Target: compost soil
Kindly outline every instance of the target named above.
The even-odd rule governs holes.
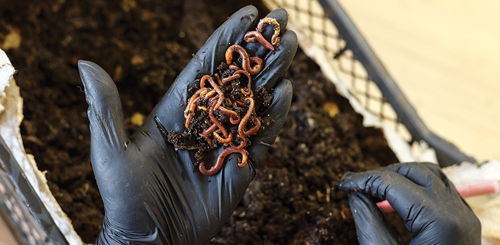
[[[66,0],[8,1],[0,3],[0,47],[4,48],[18,72],[15,77],[24,99],[24,118],[21,129],[27,153],[33,154],[41,171],[45,171],[49,186],[56,199],[73,223],[75,229],[85,242],[94,242],[103,221],[103,205],[92,171],[90,161],[90,139],[87,114],[87,106],[77,68],[77,60],[82,59],[95,61],[111,74],[118,87],[123,105],[126,126],[130,134],[135,131],[163,95],[197,50],[217,27],[236,10],[248,4],[258,5],[261,15],[267,12],[260,2],[220,0],[215,1],[191,0],[140,0],[88,1]],[[292,81],[294,88],[293,104],[284,127],[238,207],[222,231],[212,239],[211,244],[317,244],[357,244],[353,219],[349,216],[347,195],[336,188],[336,182],[346,171],[360,171],[377,168],[397,161],[380,130],[362,127],[362,117],[353,111],[348,102],[336,93],[334,86],[326,80],[316,65],[299,50],[287,76]],[[405,241],[411,239],[399,217],[388,217]]]

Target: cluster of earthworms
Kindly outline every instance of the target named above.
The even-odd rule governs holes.
[[[200,79],[199,88],[189,99],[183,115],[186,119],[185,126],[189,130],[194,117],[208,112],[208,117],[202,121],[198,120],[194,123],[204,123],[206,128],[196,138],[206,141],[206,145],[213,149],[213,140],[226,147],[219,155],[214,166],[207,170],[205,166],[205,161],[201,161],[198,168],[201,173],[209,176],[217,174],[221,168],[226,157],[232,153],[240,153],[242,158],[238,166],[242,167],[247,164],[248,156],[246,149],[248,145],[248,137],[257,134],[262,124],[261,119],[256,116],[254,94],[252,90],[252,77],[260,72],[263,67],[263,60],[258,57],[250,57],[246,50],[241,46],[236,44],[229,47],[226,51],[225,56],[229,74],[225,73],[220,75],[216,73],[213,77],[209,75],[205,75]],[[279,42],[280,27],[278,22],[273,18],[266,17],[258,23],[257,30],[246,33],[244,40],[249,43],[258,42],[268,49],[274,51]],[[265,24],[271,24],[275,30],[270,43],[262,34]],[[231,128],[237,126],[237,130],[230,130],[219,120],[222,113],[228,117]],[[233,63],[233,56],[235,52],[240,55],[241,67],[236,64],[240,61]],[[246,86],[240,86],[244,84],[246,77]]]

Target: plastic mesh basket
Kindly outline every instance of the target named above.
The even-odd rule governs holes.
[[[476,162],[473,158],[462,153],[457,147],[438,136],[428,129],[375,54],[354,24],[336,0],[262,0],[271,9],[284,8],[288,11],[290,28],[297,32],[299,37],[299,43],[309,56],[315,60],[328,78],[338,85],[342,84],[347,90],[342,95],[354,97],[362,108],[361,110],[376,118],[385,125],[393,129],[409,144],[418,141],[424,141],[435,149],[439,163],[442,167],[467,161]]]
[[[53,236],[50,231],[57,232],[56,226],[52,221],[39,197],[35,193],[19,165],[10,152],[9,149],[0,136],[0,153],[1,157],[0,162],[0,218],[2,218],[10,224],[11,228],[17,232],[16,236],[18,241],[27,244],[52,244],[51,240],[56,244],[61,244],[55,242],[47,236],[46,232]]]

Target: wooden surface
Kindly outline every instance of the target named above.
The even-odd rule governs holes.
[[[500,157],[500,13],[500,1],[494,0],[475,1],[471,0],[454,1],[450,0],[338,0],[355,23],[429,128],[444,138],[454,143],[463,151],[481,161]]]
[[[2,216],[0,216],[0,245],[17,245],[18,243],[12,234],[10,230],[2,218]],[[1,195],[0,198],[2,198]]]

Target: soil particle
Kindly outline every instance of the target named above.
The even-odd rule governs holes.
[[[272,95],[273,91],[267,92],[265,88],[264,87],[260,87],[256,89],[256,100],[258,100],[263,108],[262,109],[266,108],[271,105],[272,99],[273,101],[273,97]]]

